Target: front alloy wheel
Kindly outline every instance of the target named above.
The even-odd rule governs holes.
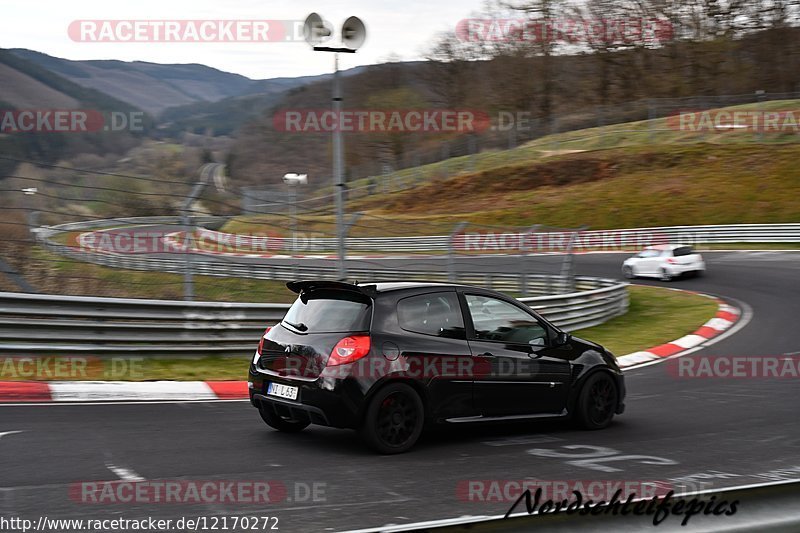
[[[630,265],[625,265],[622,270],[623,272],[624,277],[628,279],[632,279],[635,278],[635,274],[633,269]]]
[[[618,394],[616,385],[610,375],[604,372],[598,372],[588,378],[582,389],[578,399],[577,412],[578,418],[582,426],[587,429],[599,429],[609,426],[614,416],[618,400]]]
[[[405,452],[415,444],[421,433],[424,421],[424,410],[422,401],[414,389],[407,385],[400,383],[393,383],[378,391],[370,402],[360,432],[362,437],[369,446],[381,453],[392,454]]]

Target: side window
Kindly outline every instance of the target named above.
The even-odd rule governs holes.
[[[404,298],[398,302],[397,309],[398,320],[401,328],[408,331],[434,336],[461,339],[465,339],[465,329],[457,296],[455,292],[439,292]]]
[[[466,294],[466,299],[475,330],[475,338],[479,340],[499,341],[508,343],[527,344],[538,346],[545,346],[546,331],[535,318],[517,307],[505,301],[490,297]]]

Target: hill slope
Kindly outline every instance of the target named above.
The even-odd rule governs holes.
[[[23,49],[11,49],[11,54],[52,72],[81,86],[101,91],[155,115],[168,108],[200,103],[216,102],[228,98],[252,94],[277,95],[289,89],[306,83],[316,77],[278,78],[271,80],[253,80],[244,76],[223,71],[200,64],[159,64],[139,61],[129,62],[114,60],[96,60],[74,61],[54,57],[35,51]]]
[[[728,146],[696,144],[689,146],[671,145],[606,150],[566,155],[529,163],[510,165],[436,181],[406,191],[354,202],[349,208],[355,211],[371,205],[375,214],[410,217],[424,217],[429,213],[436,213],[436,218],[464,219],[485,223],[518,225],[541,224],[564,227],[589,225],[593,228],[608,228],[690,224],[792,222],[800,221],[800,181],[796,174],[796,162],[800,154],[800,144]]]
[[[9,50],[0,49],[0,64],[5,75],[1,81],[3,90],[0,98],[5,104],[15,108],[31,107],[40,108],[63,106],[67,107],[84,106],[99,110],[133,111],[140,108],[101,91],[75,83],[57,72],[21,57]]]
[[[139,111],[136,107],[99,91],[79,85],[49,70],[17,56],[6,50],[0,49],[0,109],[37,109],[41,110],[64,109],[89,109],[101,112],[130,112]],[[62,158],[82,153],[111,154],[120,154],[136,144],[152,123],[149,117],[144,117],[143,124],[145,132],[111,132],[71,133],[29,132],[0,134],[0,151],[4,156],[38,160],[52,163]],[[0,173],[6,174],[17,164],[12,161],[0,160]]]
[[[690,145],[668,145],[629,147],[561,155],[428,181],[403,191],[370,195],[347,202],[346,212],[363,214],[351,232],[352,236],[374,236],[446,234],[460,221],[507,227],[524,227],[539,224],[552,227],[606,229],[673,225],[800,222],[800,183],[796,171],[796,162],[800,155],[800,144],[769,145],[757,144],[732,146],[699,143]],[[225,231],[244,233],[281,232],[286,223],[280,216],[240,217],[227,225]],[[301,214],[300,229],[304,232],[330,235],[335,224],[333,215],[322,216]]]

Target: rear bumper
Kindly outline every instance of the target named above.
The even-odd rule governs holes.
[[[271,409],[279,415],[291,418],[295,420],[303,420],[314,424],[327,426],[331,425],[324,411],[320,408],[274,397],[270,397],[259,393],[251,393],[251,403],[258,408],[264,408]]]
[[[295,419],[306,420],[314,424],[342,428],[358,428],[365,397],[359,386],[353,380],[328,378],[321,378],[311,381],[293,380],[259,372],[251,365],[249,376],[249,397],[253,407],[273,409],[278,414]],[[299,387],[297,400],[290,400],[267,395],[267,386],[271,382]]]
[[[664,268],[670,273],[668,274],[675,276],[691,272],[704,271],[705,269],[705,262],[695,262],[697,263],[667,265],[666,264]]]

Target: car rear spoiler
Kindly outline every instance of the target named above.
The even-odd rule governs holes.
[[[352,284],[347,282],[323,280],[299,280],[286,283],[286,287],[293,292],[299,294],[305,293],[317,290],[341,290],[353,292],[365,295],[371,298],[376,294],[375,285],[364,285]]]

